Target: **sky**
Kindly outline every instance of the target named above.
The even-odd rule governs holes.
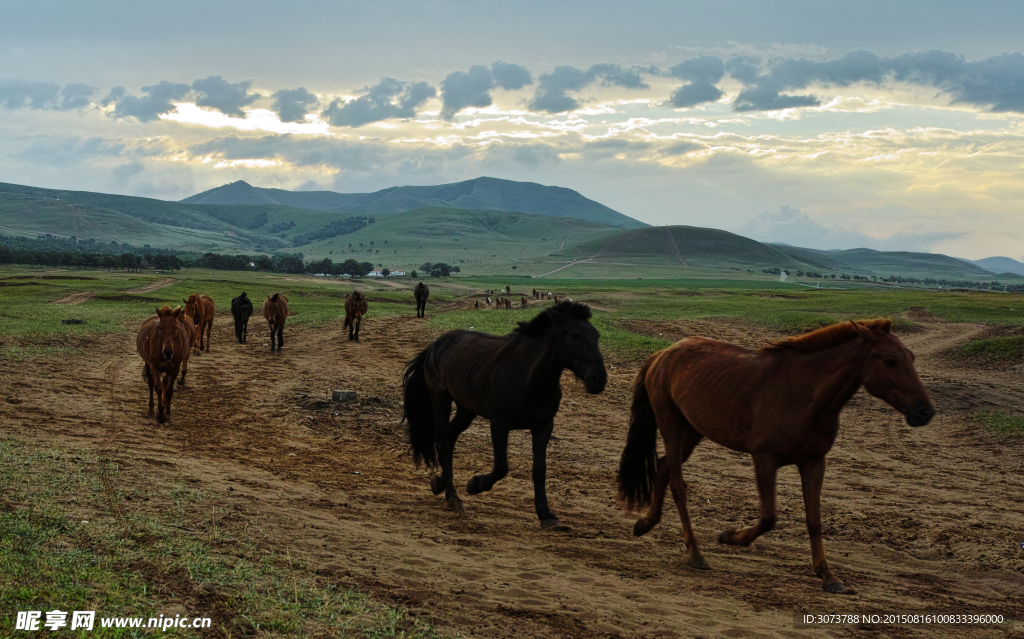
[[[124,0],[0,2],[0,182],[177,200],[239,179],[261,187],[365,193],[392,186],[439,184],[486,176],[566,187],[646,223],[716,227],[760,240],[825,249],[869,248],[937,252],[973,259],[1001,255],[1024,261],[1024,2],[824,1],[619,2],[566,0],[560,3],[426,0],[417,2],[278,1],[141,3]]]

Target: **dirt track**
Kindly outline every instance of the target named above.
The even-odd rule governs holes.
[[[0,376],[1,387],[17,401],[0,404],[0,433],[33,441],[107,449],[118,464],[154,475],[184,474],[220,496],[213,502],[233,513],[222,524],[239,526],[257,520],[273,546],[309,557],[319,573],[430,617],[441,633],[491,637],[823,636],[823,629],[794,628],[794,612],[993,613],[1024,621],[1024,452],[977,429],[967,411],[1018,408],[1024,389],[1021,371],[981,372],[951,366],[938,353],[980,330],[975,326],[918,320],[924,330],[904,336],[940,412],[929,426],[911,430],[891,408],[860,392],[844,412],[838,442],[830,457],[823,498],[825,545],[834,572],[858,594],[842,597],[824,594],[812,572],[797,472],[787,467],[779,476],[779,527],[749,548],[723,547],[714,542],[719,531],[748,524],[756,518],[756,495],[749,458],[704,442],[683,470],[691,491],[691,515],[712,572],[685,569],[678,517],[670,507],[661,525],[640,540],[630,535],[633,518],[622,513],[615,500],[614,478],[624,438],[634,366],[618,361],[603,395],[589,396],[567,375],[564,403],[549,452],[549,495],[554,512],[573,529],[567,533],[543,533],[533,512],[528,434],[514,432],[510,444],[511,474],[488,494],[464,497],[466,514],[453,514],[427,488],[428,473],[414,468],[398,428],[402,364],[433,337],[413,315],[374,321],[371,306],[360,345],[343,339],[340,327],[300,330],[286,326],[284,352],[269,354],[265,323],[254,315],[248,345],[235,344],[230,319],[222,310],[215,321],[211,352],[191,357],[188,388],[176,394],[169,427],[144,418],[147,398],[133,339],[121,334],[89,344],[89,355]],[[637,323],[632,329],[675,336],[693,331],[753,345],[772,336],[732,321]],[[873,626],[829,630],[826,636],[1006,636],[1002,630],[958,627]],[[477,422],[460,440],[456,455],[456,486],[491,465],[487,426]],[[340,406],[323,402],[330,389],[355,388],[360,400]],[[124,510],[151,507],[136,501],[111,504]]]

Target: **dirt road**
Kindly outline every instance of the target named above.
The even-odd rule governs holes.
[[[1005,636],[1005,628],[876,625],[828,630],[793,627],[797,612],[993,613],[1024,621],[1024,452],[980,430],[967,416],[971,410],[1018,409],[1024,390],[1021,372],[992,373],[951,366],[940,355],[945,347],[969,337],[977,327],[922,320],[922,330],[905,336],[940,413],[929,426],[910,430],[890,407],[860,392],[845,411],[837,444],[830,457],[823,497],[825,545],[834,572],[858,594],[840,597],[824,593],[812,572],[797,471],[789,467],[779,474],[779,527],[749,548],[720,547],[715,540],[719,531],[753,522],[758,511],[750,459],[704,442],[683,471],[691,490],[691,515],[712,571],[699,573],[685,567],[678,516],[668,507],[663,523],[642,539],[630,536],[632,521],[616,504],[614,480],[625,432],[635,365],[616,361],[604,394],[590,397],[567,375],[565,397],[549,452],[549,497],[553,508],[571,532],[542,533],[533,512],[528,434],[514,432],[510,444],[511,474],[488,494],[464,497],[465,514],[452,513],[428,490],[428,472],[414,468],[400,429],[402,364],[434,337],[410,315],[375,321],[370,309],[359,345],[343,338],[340,325],[315,329],[286,328],[283,352],[270,354],[264,322],[253,317],[248,345],[235,344],[230,316],[215,319],[214,351],[191,357],[188,388],[176,393],[170,426],[143,418],[147,400],[132,336],[105,336],[90,344],[86,355],[0,376],[0,383],[19,403],[0,404],[0,429],[6,437],[98,448],[123,467],[143,469],[150,475],[184,476],[220,496],[213,503],[232,512],[221,524],[240,527],[257,519],[273,548],[308,557],[319,573],[429,617],[441,633],[488,637],[636,637]],[[634,322],[633,330],[679,336],[696,331],[753,345],[773,336],[734,321],[702,320],[703,324]],[[477,422],[460,440],[454,461],[457,487],[491,465],[487,424]],[[337,406],[324,401],[330,389],[355,389],[360,399]],[[159,507],[152,503],[116,501],[111,507],[126,511]]]

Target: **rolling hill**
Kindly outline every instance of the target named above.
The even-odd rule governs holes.
[[[278,205],[356,215],[376,215],[439,207],[453,209],[502,211],[582,219],[621,228],[644,228],[646,224],[617,212],[570,189],[484,177],[462,182],[433,186],[411,186],[393,187],[372,193],[345,194],[327,191],[296,192],[253,187],[242,180],[183,199],[182,204],[213,205]]]
[[[970,263],[996,274],[1009,273],[1024,276],[1024,263],[1008,257],[998,256],[975,260],[961,260]]]

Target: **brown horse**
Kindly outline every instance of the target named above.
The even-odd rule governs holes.
[[[670,485],[681,518],[690,567],[709,569],[699,549],[686,508],[687,490],[680,468],[704,437],[731,449],[752,455],[760,503],[760,520],[752,526],[719,534],[719,543],[746,546],[776,525],[776,474],[779,467],[796,464],[800,473],[814,568],[826,592],[840,593],[846,590],[827,565],[821,534],[820,497],[825,468],[825,458],[836,438],[841,410],[861,386],[902,413],[910,426],[926,425],[936,411],[913,366],[914,355],[891,333],[892,323],[887,318],[837,324],[782,341],[756,351],[701,337],[689,337],[649,357],[642,367],[635,383],[629,431],[618,474],[619,496],[628,511],[650,506],[648,513],[636,522],[632,534],[642,536],[660,521],[666,489]],[[656,441],[659,430],[665,445],[665,456],[656,457]]]
[[[191,347],[195,342],[197,330],[195,325],[191,318],[183,312],[178,319],[186,331],[189,346],[186,350],[181,362],[181,376],[177,383],[180,387],[185,385],[185,378],[188,368],[188,362],[191,352]]]
[[[289,312],[287,299],[282,293],[276,293],[272,296],[268,296],[263,303],[262,312],[270,327],[271,352],[275,349],[275,333],[277,340],[277,349],[280,350],[283,346],[283,330]]]
[[[194,343],[197,355],[203,350],[210,351],[210,338],[212,334],[212,327],[215,311],[213,299],[206,295],[191,294],[188,298],[183,300],[186,304],[185,314],[192,318],[197,328],[196,342]],[[203,341],[204,331],[206,335],[205,348]]]
[[[365,295],[356,291],[346,296],[345,307],[345,321],[342,329],[349,328],[349,340],[359,341],[359,332],[362,316],[368,311],[368,303]]]
[[[522,308],[526,308],[527,306],[527,300],[524,295],[521,298],[521,306]]]
[[[148,416],[153,416],[154,398],[154,389],[156,389],[158,406],[157,421],[163,423],[169,420],[175,380],[181,367],[182,359],[187,356],[190,345],[190,337],[186,328],[179,320],[182,315],[182,310],[180,306],[173,310],[167,305],[157,309],[157,316],[146,320],[140,328],[137,337],[137,351],[144,361],[143,378],[148,383],[150,395]]]
[[[429,296],[429,287],[421,282],[414,288],[414,296],[416,301],[417,311],[417,318],[425,317],[425,308],[427,300]]]
[[[461,512],[463,506],[453,483],[453,451],[458,438],[477,416],[489,419],[494,455],[493,472],[475,476],[466,484],[469,495],[488,491],[508,473],[508,440],[510,430],[530,429],[532,437],[534,498],[536,511],[543,529],[557,528],[559,521],[549,508],[546,493],[546,450],[562,399],[561,376],[567,368],[583,381],[587,393],[602,393],[608,380],[598,343],[599,333],[590,323],[591,310],[585,306],[565,304],[545,311],[504,337],[460,329],[443,334],[408,362],[403,377],[404,409],[414,461],[432,467],[439,465],[442,473],[432,478],[430,485],[434,495],[444,492],[449,507]],[[454,418],[450,415],[453,402],[456,408]]]

